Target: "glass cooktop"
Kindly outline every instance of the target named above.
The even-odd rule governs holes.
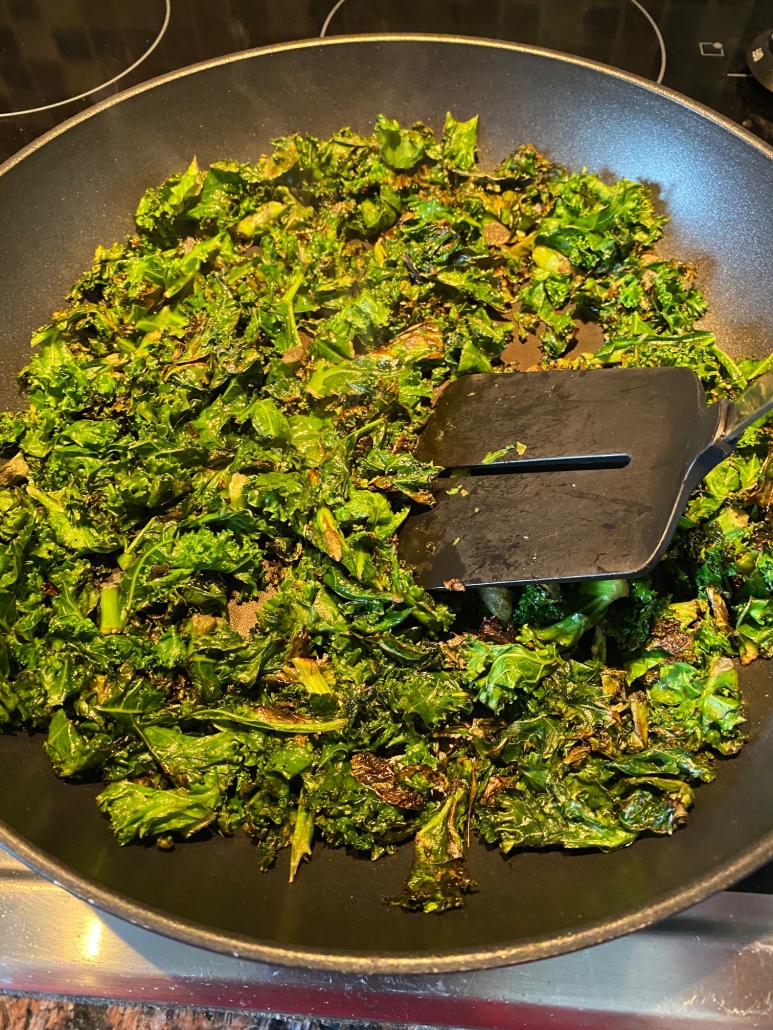
[[[381,31],[454,33],[535,44],[602,61],[664,83],[724,113],[773,144],[773,95],[753,78],[746,64],[747,49],[759,34],[773,27],[772,0],[485,0],[273,0],[45,0],[0,0],[0,158],[5,158],[61,120],[119,90],[162,73],[215,56],[267,44],[324,35]]]

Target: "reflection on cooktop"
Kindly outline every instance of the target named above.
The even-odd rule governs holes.
[[[121,78],[144,60],[160,41],[169,21],[172,0],[133,0],[129,5],[112,0],[88,0],[80,5],[61,4],[61,0],[9,0],[0,31],[0,115],[25,114],[50,107],[59,107],[99,90]]]
[[[411,31],[467,34],[537,45],[593,59],[657,80],[661,58],[667,57],[663,83],[718,110],[773,142],[773,95],[751,78],[746,65],[746,49],[754,37],[773,24],[773,4],[768,0],[733,0],[722,3],[710,0],[489,0],[484,4],[473,0],[449,3],[444,0],[339,0],[326,27],[326,35],[379,31],[402,32]]]
[[[0,5],[0,160],[5,159],[59,122],[121,90],[169,71],[217,56],[274,43],[317,36],[334,0],[115,0],[1,0]],[[166,30],[162,32],[167,11],[171,14]],[[41,108],[25,115],[17,112]]]
[[[220,55],[264,45],[319,36],[324,26],[328,35],[376,31],[464,34],[540,45],[605,62],[657,81],[667,57],[663,82],[738,121],[773,143],[773,95],[751,77],[746,66],[746,48],[759,33],[773,26],[772,0],[444,0],[129,0],[0,0],[0,158],[5,158],[60,121],[123,88],[177,68]],[[17,112],[43,107],[27,115]],[[163,32],[167,10],[172,14]]]
[[[664,69],[665,47],[656,24],[637,0],[492,0],[485,3],[449,3],[445,0],[344,0],[331,17],[325,35],[374,32],[440,32],[508,40],[536,45],[596,60],[656,80]]]

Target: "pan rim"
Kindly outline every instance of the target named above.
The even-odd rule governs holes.
[[[281,946],[231,932],[215,930],[145,904],[81,875],[0,820],[0,844],[24,864],[96,908],[142,928],[186,944],[238,958],[283,966],[349,974],[387,975],[459,972],[500,967],[556,956],[608,941],[649,925],[694,905],[739,880],[773,857],[773,829],[709,875],[665,895],[649,905],[590,923],[580,930],[533,938],[523,943],[455,950],[433,955],[422,952],[369,952]],[[124,100],[195,73],[253,58],[287,51],[350,45],[419,42],[515,51],[581,67],[635,85],[690,110],[721,127],[772,160],[773,148],[737,123],[674,90],[637,75],[591,60],[536,46],[467,36],[411,33],[372,33],[295,41],[236,52],[181,68],[125,89],[76,114],[49,130],[0,164],[0,176],[5,175],[33,153],[72,128]]]
[[[396,952],[329,950],[271,944],[235,932],[219,931],[180,916],[173,916],[80,874],[0,821],[0,844],[27,867],[95,908],[141,928],[182,943],[236,958],[292,968],[302,968],[344,974],[386,975],[431,974],[491,969],[554,957],[594,946],[645,928],[696,905],[755,871],[773,856],[773,829],[714,873],[663,896],[648,906],[633,909],[613,918],[597,920],[580,930],[536,937],[519,944],[454,950],[432,955],[422,951]]]
[[[534,45],[460,35],[423,33],[368,33],[299,40],[239,51],[185,66],[127,88],[75,114],[52,128],[0,163],[0,176],[5,175],[20,162],[49,142],[70,129],[120,102],[165,84],[199,72],[253,58],[287,51],[347,45],[352,44],[422,42],[451,45],[465,45],[527,53],[564,63],[591,69],[609,77],[632,83],[672,101],[721,126],[767,156],[773,159],[773,147],[738,123],[673,89],[636,74],[590,59]]]

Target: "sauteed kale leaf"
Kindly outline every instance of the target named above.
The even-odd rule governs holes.
[[[544,367],[685,364],[696,370],[711,396],[732,394],[766,369],[771,361],[734,361],[695,322],[707,309],[691,268],[653,253],[664,224],[643,185],[566,172],[525,145],[488,173],[476,165],[477,118],[459,123],[449,114],[442,137],[380,117],[371,138],[344,129],[328,140],[288,135],[254,164],[191,165],[142,197],[130,239],[96,251],[94,266],[73,287],[66,307],[34,336],[35,356],[22,374],[29,410],[1,416],[6,462],[0,470],[0,717],[6,725],[48,730],[46,748],[58,776],[104,780],[98,802],[121,844],[154,838],[162,848],[200,831],[251,834],[264,870],[287,847],[291,879],[319,840],[380,856],[413,838],[414,862],[404,890],[392,903],[429,912],[458,906],[474,885],[463,858],[472,833],[503,850],[551,845],[609,850],[630,844],[641,832],[671,833],[686,821],[696,785],[712,779],[716,755],[733,755],[743,743],[741,700],[733,661],[773,655],[772,440],[767,427],[748,430],[734,456],[713,471],[691,501],[674,543],[653,579],[428,595],[396,557],[395,537],[412,504],[429,504],[436,469],[413,458],[414,445],[445,382],[470,372],[512,372],[529,335],[540,340]],[[575,345],[580,324],[598,323],[605,341],[594,355]]]

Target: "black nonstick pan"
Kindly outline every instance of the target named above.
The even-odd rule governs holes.
[[[301,43],[238,54],[169,75],[107,101],[57,128],[0,168],[0,406],[19,406],[14,374],[29,360],[29,333],[60,305],[69,284],[89,265],[97,243],[109,244],[131,230],[131,215],[142,192],[197,156],[202,165],[223,158],[255,159],[274,137],[295,130],[325,136],[344,125],[367,131],[380,111],[407,123],[419,119],[441,128],[447,109],[461,119],[480,113],[482,158],[493,162],[528,140],[562,164],[650,182],[672,219],[659,252],[695,261],[711,305],[708,325],[732,354],[763,354],[773,347],[773,150],[717,114],[650,82],[586,61],[524,46],[431,36],[368,36]],[[268,874],[258,872],[256,853],[246,837],[212,838],[178,846],[168,853],[144,845],[119,848],[93,802],[100,785],[68,785],[54,778],[39,735],[5,734],[0,739],[0,842],[37,870],[107,911],[180,940],[235,955],[299,966],[378,973],[443,971],[500,965],[557,954],[626,933],[703,899],[773,858],[773,668],[760,661],[742,671],[750,741],[738,757],[720,762],[716,782],[699,789],[690,823],[671,838],[645,838],[617,853],[523,852],[505,860],[496,852],[473,845],[468,865],[481,890],[460,909],[438,916],[415,915],[382,904],[382,896],[398,893],[410,861],[410,848],[374,864],[317,844],[314,859],[289,886],[286,853]]]

